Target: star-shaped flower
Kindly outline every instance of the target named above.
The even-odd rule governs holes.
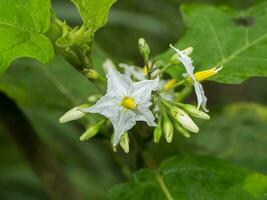
[[[194,75],[194,68],[192,59],[182,51],[181,51],[173,46],[171,44],[170,46],[177,54],[180,61],[184,66],[188,75],[192,80],[195,91],[197,98],[198,104],[198,108],[201,106],[204,111],[208,112],[207,107],[206,109],[207,98],[205,95],[203,88],[200,82],[196,80],[195,76]]]
[[[132,65],[128,65],[123,63],[120,63],[119,66],[120,67],[124,69],[124,74],[131,78],[132,77],[139,81],[147,79],[146,78],[145,74],[142,70],[142,69]]]
[[[144,121],[150,126],[156,126],[155,119],[152,113],[149,108],[152,104],[150,101],[152,92],[158,89],[159,82],[158,78],[154,80],[145,80],[137,82],[133,82],[128,76],[121,74],[111,65],[107,66],[107,91],[105,95],[91,107],[82,109],[83,112],[94,113],[98,113],[108,118],[112,122],[115,132],[113,142],[113,146],[116,146],[119,142],[122,135],[132,128],[136,123],[136,121]]]

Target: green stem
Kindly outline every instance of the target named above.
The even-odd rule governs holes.
[[[178,102],[180,102],[184,100],[192,91],[192,86],[187,86],[184,88],[183,89],[175,98],[175,101]]]
[[[183,85],[185,82],[185,80],[182,80],[178,82],[171,87],[167,89],[162,89],[157,92],[160,93],[166,92],[172,89],[174,89],[179,86]]]
[[[163,73],[168,69],[174,66],[176,66],[176,64],[170,64],[168,65],[163,68],[156,74],[151,78],[154,78]]]

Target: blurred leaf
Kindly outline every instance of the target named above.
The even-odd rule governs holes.
[[[207,157],[188,156],[184,157],[174,157],[165,161],[161,166],[159,172],[146,169],[138,171],[134,176],[132,182],[119,185],[114,187],[110,192],[108,196],[110,200],[172,200],[176,199],[183,200],[234,200],[238,199],[247,200],[262,200],[266,199],[267,189],[267,177],[263,175],[249,172],[243,169],[232,166],[218,159]]]
[[[96,31],[107,23],[109,11],[112,5],[113,4],[117,1],[115,0],[71,0],[75,5],[78,9],[83,20],[86,24],[89,29],[90,27],[94,33]]]
[[[12,1],[6,0],[2,0],[0,4],[0,71],[0,75],[3,74],[6,69],[11,62],[17,58],[22,57],[30,57],[38,60],[45,63],[49,62],[52,58],[54,54],[53,48],[48,38],[46,38],[43,34],[48,30],[50,22],[50,0],[38,1],[40,0],[16,0]]]
[[[267,165],[266,155],[267,147],[267,107],[258,104],[248,103],[241,103],[239,104],[234,104],[229,106],[221,113],[212,117],[212,120],[208,122],[202,122],[201,127],[200,125],[201,132],[190,140],[188,142],[197,146],[200,153],[217,155],[219,157],[233,162],[243,167],[267,173],[266,165]]]
[[[267,2],[264,3],[244,11],[237,11],[224,7],[215,7],[206,5],[185,5],[181,7],[182,13],[187,30],[181,40],[175,46],[182,49],[192,45],[194,48],[194,52],[192,56],[194,60],[194,64],[197,71],[217,66],[224,66],[224,69],[218,74],[212,80],[224,83],[239,83],[253,76],[267,76],[267,61],[265,52],[267,51]],[[180,78],[181,72],[178,67],[172,69],[170,73],[174,78]],[[159,57],[167,60],[173,53],[173,51],[168,51]]]
[[[0,180],[0,198],[2,199],[15,200],[19,199],[22,200],[33,200],[37,199],[40,200],[44,200],[49,199],[47,195],[42,189],[40,184],[36,178],[32,173],[28,167],[27,165],[21,164],[19,165],[15,165],[4,168],[1,167],[0,174],[1,179]]]
[[[54,60],[51,64],[47,65],[24,59],[15,61],[0,81],[0,91],[4,93],[16,102],[29,119],[35,129],[47,145],[48,144],[50,149],[59,159],[62,164],[63,168],[74,182],[76,183],[78,188],[85,199],[89,196],[93,196],[97,199],[103,199],[105,192],[113,183],[116,179],[116,173],[114,172],[105,148],[94,140],[87,142],[79,142],[79,135],[84,131],[83,127],[83,123],[89,123],[84,119],[76,122],[65,124],[60,124],[58,120],[60,116],[73,107],[86,102],[89,95],[98,92],[92,84],[81,74],[73,68],[60,57],[56,56]],[[100,68],[103,60],[102,53],[98,48],[93,51],[93,59],[95,66]],[[6,159],[6,161],[12,165],[12,161]],[[91,189],[83,189],[89,185]],[[13,152],[8,152],[7,156],[1,156],[4,157],[8,156]],[[89,121],[95,119],[91,116]],[[11,159],[15,160],[14,155]],[[5,146],[1,146],[1,150]]]

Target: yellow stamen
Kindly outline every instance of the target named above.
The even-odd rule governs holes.
[[[222,68],[222,67],[218,68],[212,68],[210,69],[197,72],[194,75],[196,80],[200,82],[209,78],[213,76],[219,72]],[[192,82],[191,78],[188,75],[186,79],[188,82]]]
[[[137,108],[137,105],[135,101],[133,101],[135,100],[129,97],[124,97],[122,101],[121,100],[121,104],[124,108],[129,109],[131,109],[132,110]]]
[[[148,76],[146,75],[148,75],[148,70],[147,66],[144,66],[143,71],[144,75]]]
[[[163,90],[168,90],[172,88],[177,82],[175,79],[173,79],[169,80],[163,87]]]

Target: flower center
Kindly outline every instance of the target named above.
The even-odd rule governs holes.
[[[121,100],[121,104],[124,108],[129,109],[131,109],[132,110],[137,108],[137,103],[134,101],[135,100],[129,97],[124,97],[122,101]]]

